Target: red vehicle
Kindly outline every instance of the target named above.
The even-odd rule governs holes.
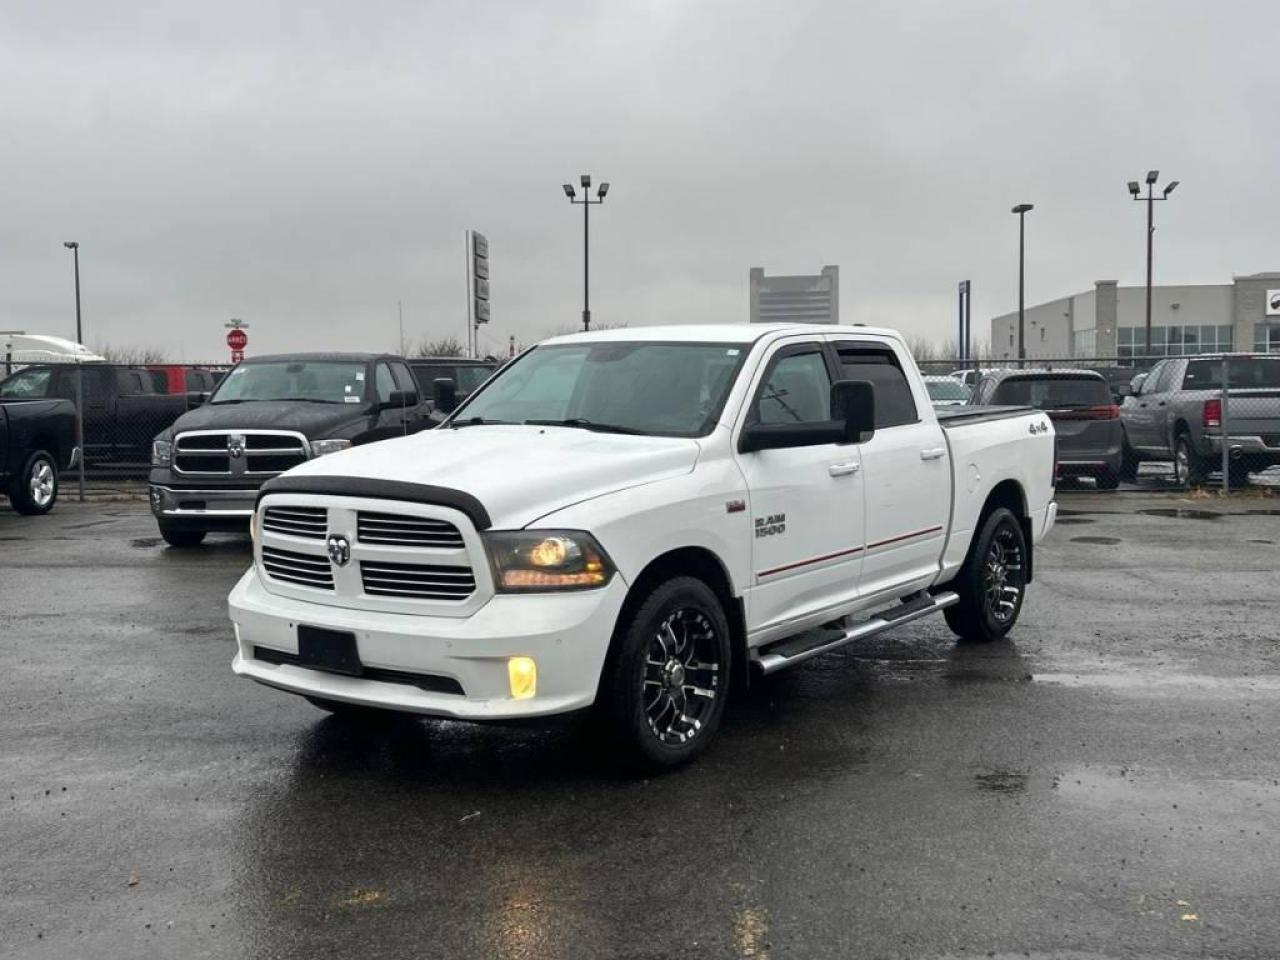
[[[147,369],[153,373],[157,392],[168,394],[210,393],[221,379],[221,372],[178,364],[148,364]]]

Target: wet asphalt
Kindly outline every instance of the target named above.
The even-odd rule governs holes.
[[[940,621],[926,621],[772,678],[732,708],[716,748],[693,768],[645,781],[622,776],[575,726],[540,731],[405,720],[351,728],[299,700],[233,677],[225,595],[249,561],[248,541],[224,536],[193,552],[166,549],[141,503],[60,504],[53,515],[28,520],[0,508],[0,957],[709,958],[1026,956],[1274,958],[1280,951],[1280,497],[1230,503],[1091,493],[1063,497],[1064,519],[1038,555],[1038,575],[1013,642],[958,648]]]

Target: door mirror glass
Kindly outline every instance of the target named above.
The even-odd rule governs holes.
[[[876,411],[875,389],[871,382],[860,380],[842,380],[834,383],[831,388],[831,415],[833,420],[844,424],[844,436],[840,442],[861,443],[869,441],[875,433]]]
[[[456,382],[450,378],[438,378],[433,381],[433,399],[435,410],[444,414],[452,413],[458,405]]]

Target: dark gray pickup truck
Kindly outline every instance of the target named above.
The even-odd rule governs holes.
[[[75,440],[75,408],[69,401],[57,399],[28,399],[0,398],[0,488],[5,491],[14,509],[20,513],[33,515],[48,513],[57,500],[59,471],[74,467],[80,452]]]
[[[227,375],[205,405],[187,413],[155,437],[151,456],[150,500],[162,537],[173,546],[196,546],[210,531],[247,531],[262,483],[305,461],[357,445],[413,433],[429,426],[428,409],[412,372],[402,358],[377,354],[293,354],[257,357],[244,361]]]
[[[1227,440],[1233,486],[1246,481],[1248,473],[1280,464],[1280,355],[1237,355],[1164,359],[1154,366],[1133,396],[1126,397],[1120,411],[1124,434],[1124,475],[1132,480],[1141,461],[1172,460],[1177,481],[1184,486],[1201,486],[1213,470],[1220,469],[1223,438],[1222,370],[1224,358],[1228,364],[1227,417]]]

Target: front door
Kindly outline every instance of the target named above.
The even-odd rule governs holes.
[[[748,593],[748,627],[753,631],[780,625],[853,599],[857,594],[863,544],[863,500],[859,446],[828,443],[794,448],[754,451],[737,455],[749,492],[748,506],[753,527],[752,586]],[[830,420],[831,371],[827,354],[820,341],[786,343],[775,350],[756,379],[745,423],[784,424],[814,423]]]

